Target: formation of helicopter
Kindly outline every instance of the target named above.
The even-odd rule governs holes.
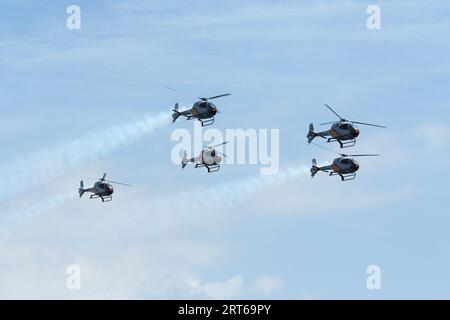
[[[332,164],[323,166],[318,166],[316,159],[312,160],[311,176],[314,177],[316,173],[320,171],[328,173],[331,176],[337,175],[340,176],[342,181],[347,181],[356,179],[356,171],[358,171],[360,166],[357,161],[352,158],[356,157],[379,156],[378,154],[354,154],[346,155],[348,154],[339,153],[316,144],[314,144],[331,152],[336,153],[341,156],[333,160]]]
[[[173,124],[180,116],[186,117],[187,120],[196,119],[201,122],[201,126],[208,126],[213,124],[215,115],[220,112],[219,111],[215,104],[210,101],[219,98],[231,95],[232,94],[228,93],[207,98],[203,97],[198,97],[199,101],[196,102],[190,110],[180,111],[179,103],[176,103],[173,110],[172,119]],[[212,146],[205,146],[197,157],[190,158],[189,159],[185,150],[181,162],[183,170],[189,162],[195,163],[195,168],[204,167],[206,168],[208,173],[216,172],[220,170],[220,165],[226,155],[215,149],[218,147],[226,144],[229,142],[225,142]],[[98,180],[93,187],[85,189],[83,180],[80,181],[79,194],[80,199],[86,193],[92,193],[89,199],[96,199],[100,198],[103,202],[108,202],[112,201],[112,195],[114,191],[112,184],[117,184],[126,186],[130,186],[130,185],[109,180],[106,180],[106,173]],[[181,93],[185,93],[172,88],[166,87],[164,88]]]
[[[359,136],[360,131],[354,124],[358,124],[382,128],[386,128],[385,126],[362,122],[347,120],[343,118],[332,109],[329,105],[325,104],[326,107],[340,119],[338,121],[323,123],[320,125],[326,125],[333,124],[330,130],[315,133],[313,123],[310,124],[307,136],[308,144],[312,143],[314,138],[319,137],[327,139],[327,143],[332,142],[338,142],[341,148],[346,148],[355,146],[357,137]],[[360,167],[358,162],[352,158],[357,157],[380,156],[377,154],[349,154],[339,153],[314,143],[312,144],[331,152],[336,153],[341,156],[335,159],[331,164],[323,166],[318,166],[316,159],[312,159],[311,176],[312,178],[320,171],[329,173],[329,176],[339,176],[343,182],[356,179],[356,173]]]
[[[228,143],[229,142],[225,142],[212,146],[205,146],[203,150],[200,152],[199,156],[191,158],[187,158],[187,153],[185,150],[182,159],[182,168],[184,169],[186,165],[190,162],[195,163],[195,168],[204,167],[207,169],[208,173],[216,172],[220,170],[220,164],[226,155],[216,150],[215,148]]]
[[[326,123],[322,123],[319,125],[327,125],[332,124],[331,128],[328,130],[320,132],[315,132],[312,122],[309,127],[309,131],[307,136],[308,144],[312,142],[314,138],[319,137],[327,139],[327,143],[334,142],[338,142],[341,148],[353,147],[356,143],[356,138],[359,136],[360,132],[359,128],[354,125],[357,124],[376,127],[383,128],[387,127],[375,124],[362,122],[347,120],[343,118],[332,109],[329,105],[325,104],[326,107],[339,118],[339,121],[328,122]]]
[[[126,186],[131,186],[124,183],[108,180],[106,178],[107,173],[104,173],[102,177],[96,182],[92,188],[85,189],[83,180],[80,181],[80,186],[78,190],[79,192],[79,197],[81,198],[85,192],[92,193],[89,199],[95,199],[100,198],[104,202],[108,202],[112,200],[112,195],[114,191],[112,184],[116,184]]]
[[[208,126],[214,124],[214,118],[217,113],[220,113],[218,109],[215,104],[210,101],[216,99],[223,97],[230,96],[230,92],[225,94],[223,94],[207,98],[205,97],[198,97],[199,101],[195,102],[192,108],[188,109],[189,110],[180,111],[179,103],[177,102],[173,110],[172,119],[173,123],[181,116],[185,117],[187,121],[188,120],[196,119],[201,122],[201,126]],[[185,93],[172,88],[166,87],[166,89],[181,93]]]
[[[219,111],[214,103],[210,102],[211,100],[231,95],[232,94],[223,94],[207,98],[203,97],[199,97],[200,100],[195,103],[192,108],[184,111],[179,111],[179,105],[177,102],[174,106],[172,117],[174,123],[180,116],[184,116],[188,120],[196,119],[201,122],[201,125],[204,126],[212,125],[214,122],[214,117]]]
[[[356,140],[360,133],[360,131],[355,124],[384,128],[385,126],[363,122],[348,120],[343,118],[327,104],[325,106],[340,119],[337,121],[322,123],[320,125],[332,125],[329,130],[319,132],[315,132],[313,123],[310,124],[307,139],[308,144],[313,144],[328,151],[338,154],[340,156],[334,159],[330,165],[318,166],[316,159],[312,159],[312,166],[310,172],[312,178],[319,172],[329,173],[329,176],[339,176],[342,181],[354,180],[360,167],[358,162],[353,158],[358,157],[380,156],[377,154],[346,154],[337,152],[312,142],[317,136],[327,140],[327,143],[334,142],[338,142],[341,148],[347,148],[355,146]],[[187,120],[197,119],[204,126],[213,125],[215,115],[219,112],[215,104],[209,101],[219,98],[232,95],[228,93],[206,98],[202,98],[194,104],[192,108],[181,112],[177,102],[173,110],[172,119],[174,123],[181,116],[186,117]],[[220,165],[226,155],[216,149],[218,147],[227,144],[227,141],[213,146],[205,146],[198,156],[189,158],[185,150],[181,160],[181,165],[183,169],[190,163],[194,163],[196,168],[205,167],[208,173],[216,172],[220,170]],[[108,202],[112,200],[112,195],[114,191],[112,184],[117,184],[127,186],[131,186],[127,184],[106,179],[106,172],[91,188],[84,188],[84,183],[81,179],[80,186],[78,190],[80,199],[86,193],[91,193],[90,199],[95,199],[99,198],[104,202]],[[167,89],[183,93],[177,90],[166,87]]]

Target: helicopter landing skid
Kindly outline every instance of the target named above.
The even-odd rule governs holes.
[[[345,141],[334,138],[329,138],[327,142],[329,143],[332,142],[337,142],[339,143],[341,148],[347,148],[355,146],[356,143],[356,139],[349,140]]]
[[[92,195],[91,194],[90,199],[94,199],[101,198],[102,202],[108,202],[112,201],[112,196],[102,196],[96,195]]]
[[[332,176],[339,175],[341,177],[341,181],[348,181],[355,180],[356,178],[356,173],[342,174],[334,172],[332,172],[328,175]]]
[[[200,164],[196,164],[195,167],[196,168],[202,167],[206,167],[208,171],[208,173],[212,173],[216,172],[220,170],[220,165],[217,164],[213,165]]]
[[[186,115],[186,120],[189,120],[196,119],[200,122],[202,127],[208,126],[214,124],[214,118],[210,118],[205,120],[203,120],[195,116],[191,115],[187,116]]]
[[[201,123],[202,127],[207,126],[214,124],[214,118],[209,118],[211,119],[204,120],[198,119]]]

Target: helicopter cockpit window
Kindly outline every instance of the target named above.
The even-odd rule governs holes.
[[[349,124],[341,124],[340,127],[341,129],[348,130],[349,128]]]
[[[342,164],[346,164],[346,165],[350,163],[349,159],[342,159],[341,162]]]

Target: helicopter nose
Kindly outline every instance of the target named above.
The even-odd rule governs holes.
[[[355,137],[358,137],[360,133],[359,129],[357,128],[355,128],[355,134],[354,132]]]
[[[355,162],[354,164],[354,168],[356,172],[359,168],[359,164]]]

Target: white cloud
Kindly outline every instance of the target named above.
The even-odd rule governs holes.
[[[202,284],[200,280],[193,278],[189,279],[187,282],[190,288],[190,291],[194,296],[199,295],[204,298],[211,299],[231,299],[237,297],[241,292],[243,285],[243,279],[241,275],[236,275],[223,282],[213,282]]]
[[[268,296],[272,294],[276,291],[282,288],[283,284],[283,280],[279,277],[274,275],[264,275],[256,279],[253,290],[254,290],[257,295]]]
[[[450,128],[447,124],[439,123],[433,123],[427,122],[429,123],[424,123],[418,126],[416,130],[416,135],[429,146],[433,148],[437,148],[441,149],[447,147],[450,139]]]

